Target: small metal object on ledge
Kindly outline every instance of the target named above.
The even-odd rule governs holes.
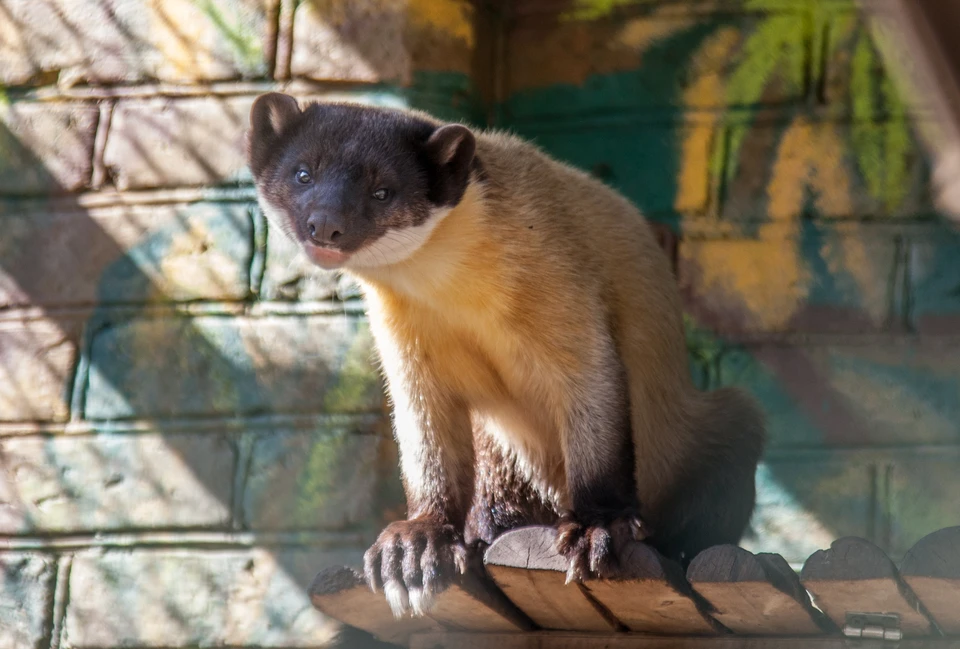
[[[898,615],[892,614],[860,613],[846,613],[846,623],[843,628],[843,633],[845,637],[855,638],[900,641],[904,637],[900,626],[900,620]]]

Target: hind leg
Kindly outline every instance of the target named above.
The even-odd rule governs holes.
[[[465,526],[465,542],[472,547],[490,545],[497,536],[512,529],[530,525],[553,525],[560,515],[533,487],[521,472],[513,459],[505,455],[490,435],[481,428],[474,431],[474,446],[476,466],[474,496]]]

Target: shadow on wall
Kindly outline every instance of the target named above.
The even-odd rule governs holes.
[[[79,83],[103,84],[137,82],[144,79],[184,83],[266,77],[275,60],[275,24],[278,2],[261,3],[254,0],[175,0],[161,4],[99,0],[72,2],[60,0],[6,0],[0,7],[5,44],[0,46],[0,58],[4,59],[5,75],[11,85],[58,83],[64,87]]]
[[[105,647],[118,637],[134,642],[197,643],[214,634],[222,643],[268,645],[328,640],[333,629],[311,610],[306,590],[317,569],[329,563],[356,563],[364,540],[396,506],[395,460],[384,440],[380,382],[370,364],[370,341],[360,317],[333,305],[317,313],[295,308],[258,313],[252,305],[265,250],[265,226],[250,200],[86,208],[59,181],[89,169],[51,169],[6,129],[0,133],[2,192],[38,196],[6,203],[0,216],[5,232],[0,248],[0,336],[0,425],[14,432],[39,432],[0,438],[0,535],[44,538],[54,548],[60,538],[89,536],[90,546],[153,546],[138,552],[75,552],[69,582],[74,593],[64,626],[67,636]],[[64,118],[72,124],[87,118],[82,110]],[[198,152],[187,164],[204,165],[204,153]],[[69,150],[72,132],[69,128],[59,144]]]
[[[283,243],[270,237],[249,193],[232,136],[249,108],[250,97],[125,100],[112,107],[10,105],[33,139],[0,131],[0,194],[23,198],[3,208],[0,265],[0,319],[0,425],[21,432],[39,422],[58,422],[75,434],[30,434],[0,438],[0,535],[55,539],[86,534],[90,544],[125,545],[133,532],[152,547],[128,552],[76,552],[69,576],[72,598],[64,631],[87,646],[109,646],[122,636],[132,644],[203,644],[283,646],[286,630],[324,642],[331,630],[311,612],[304,590],[319,567],[354,560],[384,518],[399,517],[395,457],[384,443],[381,387],[369,363],[370,337],[330,277],[303,291]],[[843,533],[868,535],[895,552],[930,530],[957,521],[957,348],[951,342],[960,310],[955,237],[926,223],[920,188],[926,172],[887,88],[876,84],[857,26],[837,21],[831,31],[853,53],[849,97],[833,97],[851,108],[851,122],[821,123],[788,111],[772,122],[755,119],[755,106],[796,104],[811,90],[802,59],[808,51],[793,19],[754,17],[749,24],[657,18],[654,30],[626,20],[587,36],[575,21],[546,28],[521,19],[507,41],[509,66],[503,125],[534,139],[551,153],[599,175],[682,236],[676,262],[689,309],[691,362],[703,387],[740,383],[759,396],[770,414],[774,443],[761,474],[755,546],[799,559]],[[409,33],[385,22],[386,38],[372,42],[359,12],[320,20],[316,3],[305,3],[294,39],[319,38],[306,52],[335,46],[361,55],[363,70],[317,70],[312,57],[291,56],[296,77],[413,81],[411,104],[455,119],[466,111],[443,98],[465,90],[462,75],[416,72],[423,50],[408,49]],[[94,6],[127,43],[114,57],[87,59],[79,39],[66,39],[58,61],[32,60],[23,79],[54,70],[95,69],[91,78],[183,80],[183,70],[208,67],[202,78],[233,78],[220,65],[257,78],[267,74],[243,37],[174,69],[135,43],[156,33],[111,17],[109,1]],[[195,184],[198,176],[223,187],[106,208],[70,196],[96,174],[122,191]],[[106,140],[102,170],[90,167],[98,125]],[[92,17],[51,15],[51,24],[81,24]],[[887,114],[878,119],[873,102],[882,100]],[[410,60],[388,56],[401,48]],[[120,71],[95,71],[108,62]]]

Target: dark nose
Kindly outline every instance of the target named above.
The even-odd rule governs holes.
[[[311,215],[308,219],[306,224],[308,234],[313,243],[320,245],[335,245],[339,243],[344,231],[344,225],[341,218],[336,214],[328,212],[319,212]]]

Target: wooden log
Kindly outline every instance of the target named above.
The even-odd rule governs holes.
[[[704,611],[710,606],[695,594],[685,578],[680,565],[663,557],[646,543],[636,542],[630,544],[621,558],[624,573],[621,580],[588,580],[585,585],[590,594],[616,618],[631,631],[661,634],[709,635],[727,631]]]
[[[504,595],[484,572],[479,561],[474,570],[470,571],[438,596],[428,615],[445,627],[467,631],[495,632],[500,631],[527,631],[535,629],[536,625]]]
[[[900,572],[903,578],[920,600],[941,630],[947,635],[960,635],[960,527],[952,527],[935,532],[918,541],[903,559]]]
[[[713,606],[713,617],[734,633],[757,635],[813,635],[836,629],[823,615],[812,607],[809,597],[796,574],[781,556],[773,554],[755,554],[733,545],[722,545],[707,549],[695,557],[687,571],[687,578],[697,592]]]
[[[317,609],[337,620],[368,632],[384,641],[404,644],[412,632],[449,629],[462,631],[503,632],[530,630],[536,626],[487,580],[474,574],[465,576],[438,595],[433,605],[424,617],[408,616],[398,619],[394,617],[383,595],[371,592],[358,571],[350,568],[335,568],[319,573],[310,589],[311,599]]]
[[[318,574],[310,588],[311,600],[315,608],[334,619],[367,632],[381,640],[406,646],[412,633],[444,630],[434,619],[422,617],[409,617],[395,619],[383,595],[372,593],[359,572],[343,566],[326,570]]]
[[[460,634],[456,633],[418,634],[412,637],[411,649],[652,649],[851,649],[850,640],[842,637],[772,638],[726,636],[681,638],[675,637],[654,637],[635,634],[613,634],[609,635],[559,632],[538,632],[519,634]],[[960,639],[926,638],[902,641],[888,644],[899,649],[960,649]]]
[[[556,531],[549,527],[528,527],[511,531],[497,538],[487,551],[484,560],[487,571],[506,596],[541,628],[550,629],[609,632],[618,628],[618,624],[592,599],[581,585],[565,583],[567,563],[555,550]]]
[[[921,605],[916,596],[901,578],[893,563],[880,548],[864,539],[847,537],[835,541],[828,550],[820,550],[808,558],[801,572],[801,581],[814,598],[814,602],[840,629],[845,626],[847,613],[875,613],[898,614],[904,638],[930,635],[933,630],[929,619],[920,611]]]

